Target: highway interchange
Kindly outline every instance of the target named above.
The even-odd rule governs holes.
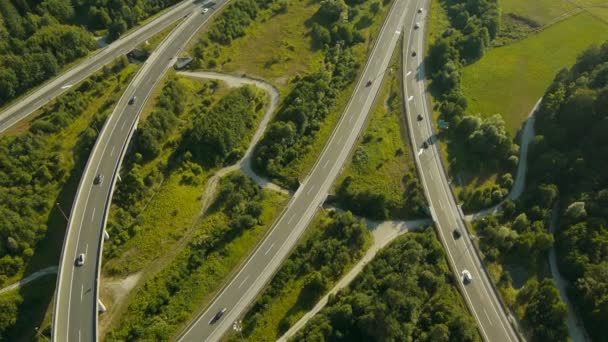
[[[416,11],[411,2],[404,0],[396,0],[392,7],[353,95],[337,126],[308,177],[303,181],[267,237],[261,242],[239,272],[195,321],[189,327],[181,337],[180,341],[217,341],[245,311],[248,306],[271,278],[310,222],[319,206],[324,202],[330,188],[348,157],[365,122],[381,85],[381,80],[388,66],[394,49],[398,42],[405,17],[412,18]],[[228,309],[222,318],[213,324],[208,324],[223,307]],[[368,80],[372,80],[372,84],[367,86]]]
[[[518,341],[466,233],[459,239],[453,239],[452,231],[456,226],[465,231],[462,215],[451,193],[436,144],[431,143],[427,150],[421,147],[433,134],[425,93],[423,60],[424,44],[424,25],[416,31],[413,24],[424,19],[427,10],[417,13],[418,8],[428,8],[428,0],[395,0],[353,95],[335,130],[309,175],[303,182],[269,234],[257,247],[237,274],[190,325],[180,338],[185,341],[218,340],[245,311],[287,256],[325,199],[332,184],[338,175],[365,123],[381,84],[392,54],[404,29],[404,89],[409,131],[421,179],[442,242],[446,249],[451,267],[460,279],[460,272],[467,268],[474,280],[466,286],[459,282],[466,301],[479,325],[483,338],[488,341]],[[121,162],[145,101],[186,43],[227,0],[220,0],[207,14],[201,13],[201,4],[186,1],[40,88],[0,114],[0,133],[66,90],[65,84],[75,84],[180,18],[188,16],[154,52],[128,87],[105,124],[89,158],[78,189],[65,238],[57,285],[53,326],[53,341],[97,341],[97,304],[103,233],[114,186]],[[224,317],[213,325],[208,323],[221,308],[228,308]],[[83,267],[76,267],[74,261],[79,253],[85,253],[87,260]],[[98,173],[106,176],[102,184],[94,185],[92,181]],[[135,96],[140,99],[130,106],[129,100]],[[422,121],[415,120],[418,113],[424,117]]]

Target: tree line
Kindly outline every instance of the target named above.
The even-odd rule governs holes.
[[[293,89],[284,99],[273,122],[269,126],[267,132],[256,148],[254,154],[254,167],[260,172],[292,189],[299,185],[298,176],[290,174],[289,167],[307,155],[326,117],[333,111],[337,95],[356,79],[359,66],[352,51],[352,47],[364,41],[355,22],[342,20],[359,13],[365,1],[323,1],[311,21],[314,42],[323,49],[325,56],[323,65],[317,70],[309,74],[294,77],[291,81]],[[329,32],[331,39],[326,41],[317,36],[315,32],[320,28]]]
[[[250,338],[269,304],[274,301],[281,300],[281,295],[287,291],[292,290],[298,280],[304,279],[304,286],[299,294],[297,303],[277,322],[279,334],[284,334],[297,320],[294,314],[301,310],[309,310],[316,304],[317,300],[329,290],[332,284],[339,280],[347,268],[360,258],[370,241],[370,235],[366,223],[355,217],[349,212],[337,212],[331,211],[327,219],[320,222],[318,228],[314,228],[304,241],[298,245],[296,249],[283,264],[268,286],[247,313],[244,320],[243,333],[245,337]],[[281,336],[272,336],[276,338]]]
[[[46,234],[49,216],[56,204],[56,200],[66,182],[75,170],[76,165],[82,165],[86,160],[88,152],[95,140],[96,134],[94,127],[101,127],[103,117],[111,107],[114,100],[105,103],[98,115],[94,117],[89,128],[82,131],[77,142],[72,142],[76,147],[72,154],[66,153],[64,143],[60,140],[61,132],[81,116],[95,98],[94,93],[99,91],[102,86],[114,73],[108,68],[105,73],[99,72],[48,106],[44,107],[41,113],[31,124],[29,129],[18,135],[3,135],[0,139],[0,211],[0,284],[23,269],[32,256],[39,240]],[[124,65],[119,63],[114,69],[117,73]]]
[[[7,279],[23,272],[31,272],[30,263],[58,263],[60,260],[51,260],[61,246],[54,245],[39,249],[41,242],[48,244],[47,237],[52,235],[51,229],[59,230],[60,235],[67,224],[56,206],[60,198],[69,198],[69,191],[74,191],[83,168],[103,122],[132,74],[121,71],[129,61],[121,60],[97,73],[41,109],[38,116],[30,122],[30,126],[21,132],[6,132],[0,139],[0,288],[6,286]],[[38,313],[45,311],[38,309],[41,303],[47,302],[53,295],[49,291],[32,290],[33,284],[18,292],[3,294],[0,303],[0,340],[17,340],[32,336],[32,322],[39,322]],[[58,204],[68,215],[73,198]],[[101,98],[106,99],[100,106],[96,104],[98,113],[91,113],[89,107]],[[73,184],[73,190],[64,190],[67,184]],[[83,115],[92,115],[86,122],[82,120]],[[108,85],[116,89],[108,92]]]
[[[608,136],[606,132],[608,128],[608,42],[600,46],[592,46],[578,57],[576,62],[571,68],[560,71],[546,92],[537,114],[536,135],[530,149],[530,175],[533,181],[555,186],[559,192],[560,213],[556,236],[558,257],[561,272],[572,284],[570,293],[582,315],[585,326],[592,338],[598,341],[606,341],[605,325],[608,320],[608,172]]]
[[[183,143],[184,148],[190,151],[195,160],[199,161],[204,165],[212,167],[227,163],[232,163],[240,159],[246,150],[251,131],[267,102],[265,93],[253,86],[244,86],[227,94],[204,115],[195,116],[193,128],[186,136]]]
[[[450,282],[453,277],[448,268],[443,250],[432,229],[427,229],[419,233],[411,233],[399,238],[378,253],[349,286],[329,298],[327,306],[311,319],[294,338],[299,341],[473,341],[481,340],[474,321],[458,293]]]
[[[118,1],[92,0],[0,0],[0,107],[13,99],[57,74],[63,67],[97,48],[95,35],[108,32],[108,42],[116,39],[129,28],[135,26],[142,20],[179,1],[176,0],[140,0]]]
[[[497,35],[500,28],[500,10],[497,1],[487,0],[445,0],[439,3],[445,7],[449,21],[449,26],[431,47],[428,58],[432,90],[438,102],[437,107],[442,119],[450,123],[450,129],[440,133],[440,137],[447,140],[450,161],[453,171],[503,173],[500,177],[510,177],[518,162],[519,147],[512,142],[512,138],[505,128],[504,120],[498,115],[483,119],[474,115],[467,114],[467,100],[463,93],[460,85],[462,68],[480,59]],[[509,190],[503,183],[491,188],[461,194],[465,210],[475,210],[497,203],[505,197]]]

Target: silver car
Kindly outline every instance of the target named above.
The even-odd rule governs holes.
[[[80,253],[76,259],[76,265],[79,266],[83,266],[85,262],[85,255],[86,254],[82,253],[81,254]]]

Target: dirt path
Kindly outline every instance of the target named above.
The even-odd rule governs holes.
[[[550,267],[552,276],[559,290],[561,299],[566,303],[568,310],[568,314],[566,322],[569,332],[570,337],[572,338],[573,342],[582,342],[591,341],[587,334],[583,325],[578,323],[579,320],[574,308],[567,295],[568,281],[562,277],[557,266],[555,246],[553,246],[550,251],[549,256]],[[559,210],[557,202],[553,207],[550,223],[550,231],[553,235],[558,220]]]
[[[254,172],[251,166],[251,158],[254,148],[262,137],[279,104],[279,93],[277,89],[270,84],[259,80],[244,77],[240,77],[212,72],[179,72],[178,75],[194,78],[217,80],[224,81],[228,87],[237,87],[245,85],[253,85],[265,90],[269,95],[270,99],[270,103],[266,112],[252,138],[248,148],[241,160],[235,164],[221,169],[209,180],[209,184],[218,184],[213,178],[218,177],[220,178],[229,173],[238,169],[253,179],[256,183],[264,188],[288,194],[288,191],[280,187]]]
[[[262,89],[268,94],[270,101],[264,115],[257,128],[243,157],[235,164],[222,168],[207,180],[204,191],[201,197],[199,214],[193,219],[192,223],[171,251],[154,263],[151,267],[147,267],[147,272],[142,271],[122,279],[107,279],[103,279],[105,292],[111,294],[110,305],[112,309],[108,311],[100,325],[102,334],[110,325],[115,316],[123,310],[124,300],[132,289],[136,287],[140,280],[144,279],[149,275],[167,266],[187,244],[195,232],[196,224],[204,215],[215,199],[220,181],[226,174],[240,169],[244,173],[253,179],[256,183],[264,188],[284,193],[289,195],[289,192],[258,175],[252,170],[250,162],[254,147],[261,138],[278,106],[279,100],[279,93],[277,89],[265,82],[248,78],[239,77],[211,72],[181,72],[177,75],[193,78],[216,80],[221,80],[229,87],[239,87],[243,85],[253,85]]]
[[[529,145],[535,135],[534,126],[536,118],[534,114],[535,114],[541,102],[542,98],[537,101],[537,102],[529,114],[528,119],[521,134],[520,143],[520,153],[518,167],[513,186],[510,192],[507,196],[507,199],[514,200],[518,199],[524,191],[528,164],[528,155]],[[465,215],[464,217],[466,221],[472,221],[485,216],[490,215],[499,211],[503,203],[502,202],[492,208],[485,209],[473,214]]]
[[[58,266],[51,266],[46,268],[39,271],[33,273],[22,279],[18,282],[7,286],[1,289],[0,290],[0,294],[1,294],[20,288],[20,287],[49,274],[53,274],[57,273]]]
[[[399,236],[411,230],[415,230],[432,224],[432,220],[422,219],[421,220],[405,221],[390,221],[378,222],[368,221],[373,237],[373,244],[366,252],[360,261],[343,277],[338,282],[328,293],[321,298],[317,304],[293,325],[278,341],[285,342],[292,337],[317,313],[327,304],[329,295],[335,294],[344,287],[348,286],[363,269],[366,264],[374,258],[377,252]]]

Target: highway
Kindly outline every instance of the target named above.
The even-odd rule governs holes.
[[[75,85],[118,57],[126,53],[194,10],[201,7],[201,3],[196,3],[191,0],[186,0],[176,5],[163,14],[146,24],[96,52],[72,68],[55,78],[49,81],[28,95],[0,113],[0,134],[57,96],[67,91],[71,85]]]
[[[430,204],[431,212],[438,229],[440,239],[446,250],[451,268],[455,272],[465,300],[478,324],[482,337],[487,341],[519,341],[504,312],[471,242],[469,235],[463,221],[463,217],[451,192],[440,158],[438,145],[431,126],[432,114],[426,99],[424,66],[423,64],[425,48],[424,22],[429,4],[428,0],[420,0],[420,7],[425,7],[420,19],[421,28],[411,31],[410,35],[405,37],[403,56],[404,89],[405,101],[410,138],[414,147],[414,153],[422,184]],[[461,272],[466,269],[471,273],[473,281],[466,285],[462,282]],[[453,230],[457,227],[464,233],[458,239],[453,236]],[[425,150],[422,145],[426,140],[430,146]],[[417,120],[418,113],[422,115],[423,120]]]
[[[170,34],[152,54],[131,82],[105,123],[89,157],[79,185],[71,212],[64,242],[57,281],[54,312],[52,337],[54,341],[97,341],[97,300],[99,292],[99,276],[103,243],[103,235],[117,174],[129,141],[136,126],[139,114],[151,92],[166,72],[175,63],[175,58],[188,41],[228,0],[217,0],[214,8],[210,9],[208,13],[202,14],[201,5],[192,8],[189,17],[175,29]],[[85,253],[86,261],[82,267],[75,266],[75,260],[80,253]],[[98,173],[105,176],[101,184],[94,185],[94,179]],[[139,99],[133,104],[129,104],[129,100],[135,96]]]
[[[272,276],[276,272],[312,219],[317,209],[324,201],[331,186],[340,172],[364,125],[389,64],[393,52],[399,39],[404,21],[411,23],[416,15],[415,2],[405,0],[395,0],[390,11],[359,81],[346,109],[316,163],[306,179],[302,183],[268,235],[258,246],[235,276],[218,294],[211,303],[188,327],[180,338],[183,341],[218,341],[221,337],[245,311]],[[228,309],[222,318],[211,324],[212,318],[223,308]],[[367,86],[368,80],[372,80],[372,84]]]

